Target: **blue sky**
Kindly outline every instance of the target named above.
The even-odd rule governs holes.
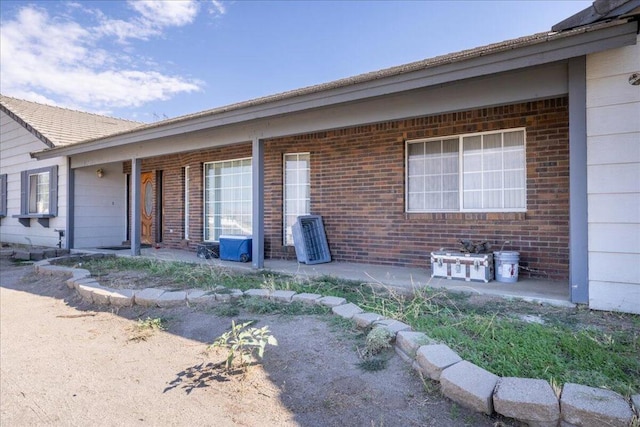
[[[552,25],[589,6],[591,1],[530,0],[524,1],[228,1],[219,0],[123,1],[27,1],[1,0],[0,8],[0,91],[4,95],[146,122],[156,121],[359,74],[548,30]]]

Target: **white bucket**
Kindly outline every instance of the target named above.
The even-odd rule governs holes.
[[[494,252],[495,270],[495,276],[497,281],[510,283],[517,282],[518,278],[519,262],[519,252],[507,251]]]

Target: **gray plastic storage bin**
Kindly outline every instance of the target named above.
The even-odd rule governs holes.
[[[299,216],[293,225],[292,230],[295,249],[298,262],[309,264],[329,263],[331,258],[324,228],[321,216],[313,215],[307,216]]]

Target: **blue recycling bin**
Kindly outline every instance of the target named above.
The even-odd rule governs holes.
[[[252,236],[230,235],[224,235],[219,237],[219,256],[221,260],[241,262],[249,262],[252,258]]]

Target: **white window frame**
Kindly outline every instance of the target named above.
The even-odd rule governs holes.
[[[410,213],[466,212],[526,212],[527,195],[526,180],[526,128],[522,127],[501,130],[445,136],[440,137],[411,140],[405,141],[405,212]],[[458,178],[458,185],[457,189],[458,201],[458,209],[410,209],[410,193],[409,148],[411,144],[434,142],[435,141],[455,140],[458,139],[458,168],[457,172]],[[465,190],[465,177],[464,162],[465,158],[464,145],[465,138],[476,137],[482,137],[484,142],[485,135],[501,135],[502,173],[502,185],[500,191],[502,192],[501,203],[502,207],[497,208],[493,207],[489,208],[465,208],[464,202]],[[504,153],[514,153],[522,151],[522,162],[521,167],[511,171],[522,172],[522,187],[514,190],[522,190],[523,206],[519,207],[504,207],[504,194],[506,189],[504,185],[504,172],[510,170],[505,168]],[[521,148],[505,148],[504,143],[504,134],[522,131],[523,141]],[[483,187],[483,191],[488,191]]]
[[[241,204],[248,202],[246,209],[242,209],[241,217],[248,217],[245,228],[232,234],[245,235],[251,235],[252,217],[252,177],[251,179],[252,170],[251,166],[252,158],[248,157],[242,158],[221,161],[207,162],[203,164],[203,241],[212,242],[218,242],[220,235],[229,234],[219,230],[220,229],[224,230],[224,226],[220,217],[220,227],[214,227],[212,231],[208,224],[209,211],[213,208],[212,216],[220,215],[222,217],[222,212],[216,213],[215,210],[216,203],[224,204],[231,203]],[[214,167],[217,165],[231,165],[235,162],[249,162],[249,173],[248,185],[236,187],[234,187],[235,194],[242,194],[243,189],[247,194],[246,200],[241,199],[237,200],[215,200],[209,201],[207,194],[209,190],[207,186],[207,171],[208,167]],[[221,187],[220,194],[222,195],[225,189]]]
[[[292,215],[298,216],[310,214],[310,198],[311,184],[310,179],[311,157],[309,152],[304,152],[300,153],[285,153],[283,156],[283,220],[283,246],[293,246],[294,244],[291,228],[294,223],[287,219]],[[287,178],[287,157],[295,157],[299,161],[302,156],[306,157],[307,167],[306,185],[298,182],[290,182]],[[306,193],[307,197],[301,197],[299,191],[299,186],[306,186]],[[288,188],[293,186],[296,187],[296,194],[289,194]],[[297,209],[301,202],[305,202],[305,209]],[[293,212],[288,211],[288,207],[294,205],[297,207]],[[296,173],[303,169],[295,169]]]
[[[57,166],[51,166],[37,169],[22,171],[21,176],[21,212],[20,217],[53,217],[57,215]],[[37,191],[38,185],[36,182],[36,194],[33,194],[32,182],[33,178],[37,180],[39,176],[48,176],[48,182],[46,186],[47,201],[46,206],[42,206],[42,210],[40,213],[38,208],[32,210],[32,202],[38,202],[37,197]]]

